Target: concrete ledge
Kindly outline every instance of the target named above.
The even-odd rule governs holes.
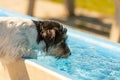
[[[27,61],[22,60],[18,60],[20,61],[17,61],[7,65],[2,65],[4,64],[0,63],[0,80],[72,80],[70,79],[65,77],[59,74],[48,69],[36,64],[36,63],[26,60]]]

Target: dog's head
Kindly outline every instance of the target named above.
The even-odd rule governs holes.
[[[52,55],[53,55],[59,58],[63,57],[67,57],[71,54],[69,49],[66,43],[67,35],[66,36],[67,30],[67,29],[63,27],[63,25],[57,22],[53,21],[41,21],[43,22],[38,22],[36,23],[35,21],[35,23],[37,27],[38,32],[37,43],[39,44],[42,39],[44,41],[46,45],[45,49],[47,54]]]

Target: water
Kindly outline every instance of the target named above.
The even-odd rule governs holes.
[[[74,37],[69,36],[67,41],[72,53],[72,54],[69,58],[65,59],[58,59],[58,60],[53,57],[43,55],[46,53],[42,53],[36,50],[35,50],[38,55],[38,56],[37,60],[33,59],[30,61],[33,61],[37,63],[37,64],[41,64],[49,66],[58,71],[62,73],[64,73],[71,76],[73,79],[74,80],[120,80],[120,56],[119,58],[115,56],[118,53],[120,53],[120,50],[112,48],[114,50],[110,50],[106,48],[100,47],[102,46],[96,46],[98,45],[89,43],[89,39],[88,42],[86,39],[86,41],[76,38],[72,38]],[[0,16],[19,16],[21,17],[23,15],[18,15],[14,13],[7,11],[3,10],[0,10],[1,13]],[[90,37],[83,34],[80,34],[85,36],[86,37]],[[30,16],[29,18],[31,18]],[[3,13],[4,12],[6,13]],[[107,42],[108,44],[108,41]]]
[[[82,42],[79,38],[78,40],[73,38],[70,36],[69,36],[67,41],[72,53],[72,54],[69,58],[65,59],[57,59],[53,57],[49,56],[45,56],[44,53],[39,52],[39,54],[37,51],[38,55],[38,59],[35,61],[38,63],[46,65],[50,65],[49,66],[54,68],[61,72],[63,72],[70,76],[79,80],[120,80],[120,59],[110,56],[108,56],[104,55],[104,51],[100,50],[95,46],[87,42],[83,41]]]

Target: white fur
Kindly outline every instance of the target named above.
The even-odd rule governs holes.
[[[36,41],[37,35],[37,31],[35,25],[32,21],[33,20],[20,18],[10,17],[0,17],[0,60],[4,60],[3,61],[7,59],[8,60],[16,59],[21,57],[24,56],[28,56],[35,53],[33,51],[31,48],[31,46],[35,46],[37,45]]]

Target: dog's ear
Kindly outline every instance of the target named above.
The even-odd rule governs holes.
[[[41,26],[41,31],[40,35],[41,35],[46,44],[46,50],[47,48],[48,47],[54,44],[56,37],[57,35],[58,37],[57,33],[58,34],[60,26],[60,24],[56,22],[52,21],[44,21],[42,25]]]
[[[56,35],[56,30],[54,29],[45,29],[43,28],[41,32],[41,36],[42,36],[44,40],[48,42],[49,40],[50,44],[52,41],[53,43]]]
[[[53,43],[54,44],[55,37],[56,35],[56,31],[53,29],[49,29],[51,30],[42,30],[41,35],[44,41],[45,41],[46,46],[46,50],[47,52],[49,45],[50,47]]]
[[[55,30],[53,29],[49,30],[43,30],[41,33],[41,34],[43,38],[47,38],[47,39],[51,40],[55,38]]]
[[[41,34],[40,32],[41,36],[45,39],[44,40],[48,41],[46,40],[50,41],[50,43],[54,42],[57,31],[58,32],[60,24],[52,21],[44,21],[42,25],[41,26]]]

